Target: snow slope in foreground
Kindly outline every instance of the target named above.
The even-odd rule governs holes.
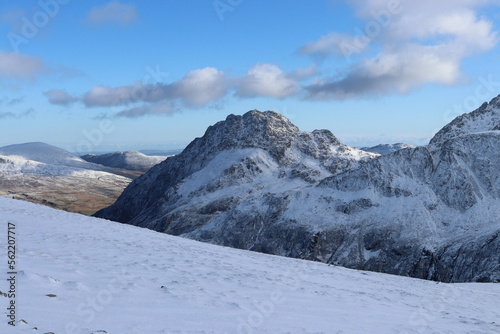
[[[0,333],[7,333],[142,333],[218,333],[406,333],[500,333],[499,284],[438,284],[434,282],[370,272],[351,270],[318,263],[274,256],[206,244],[140,228],[56,210],[20,201],[0,197],[0,238],[5,249],[7,222],[16,223],[18,254],[17,327],[7,325],[6,310],[8,299],[0,296]],[[6,250],[2,248],[0,261],[4,276],[7,271]],[[1,279],[0,290],[6,292],[6,279]]]

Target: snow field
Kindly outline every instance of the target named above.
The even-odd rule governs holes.
[[[141,333],[218,333],[400,333],[500,333],[498,301],[500,297],[500,284],[446,284],[376,273],[352,270],[323,264],[244,251],[202,243],[131,226],[56,210],[16,200],[0,198],[0,230],[2,275],[6,275],[7,259],[5,245],[8,221],[16,224],[18,257],[17,327],[7,325],[7,297],[0,297],[0,305],[3,315],[0,319],[0,332],[5,333]],[[7,280],[1,279],[0,290],[5,292]]]

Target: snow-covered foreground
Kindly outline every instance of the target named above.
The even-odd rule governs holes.
[[[0,198],[0,235],[2,248],[0,262],[3,277],[7,275],[6,245],[8,222],[15,224],[18,255],[17,294],[17,327],[7,326],[7,297],[0,297],[1,310],[0,333],[140,333],[274,333],[500,333],[500,284],[445,284],[409,278],[346,269],[318,263],[267,255],[206,244],[135,227],[69,213],[15,200]],[[1,292],[8,291],[5,277],[0,284]]]

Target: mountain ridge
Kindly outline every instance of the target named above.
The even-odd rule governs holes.
[[[96,216],[216,244],[329,263],[349,267],[448,282],[483,281],[499,281],[500,225],[500,154],[496,153],[500,142],[500,134],[492,131],[481,132],[478,126],[469,134],[462,130],[458,136],[445,134],[441,146],[428,147],[406,148],[388,155],[371,154],[343,145],[327,129],[303,133],[282,116],[273,112],[260,112],[253,110],[241,116],[230,115],[226,120],[209,127],[203,137],[195,139],[181,154],[158,165],[132,183],[112,206],[97,212]],[[489,126],[496,118],[494,109],[491,122],[484,122]]]
[[[361,160],[375,157],[376,155],[343,145],[327,130],[317,130],[311,133],[301,132],[283,116],[273,111],[260,112],[253,109],[242,116],[230,115],[223,121],[217,123],[207,129],[203,137],[194,139],[181,153],[155,166],[147,173],[132,182],[130,187],[135,189],[138,193],[134,195],[145,199],[138,202],[131,198],[127,200],[132,206],[125,208],[121,208],[115,213],[119,215],[118,221],[124,222],[129,220],[133,214],[131,211],[140,211],[142,205],[150,205],[149,210],[162,205],[155,203],[157,198],[161,200],[164,195],[166,199],[175,194],[175,187],[183,179],[192,175],[206,167],[216,156],[224,152],[246,149],[260,150],[255,158],[259,160],[259,152],[265,152],[264,160],[276,162],[279,166],[290,167],[284,173],[292,173],[291,177],[304,180],[308,184],[317,182],[316,178],[324,174],[329,174],[339,172],[357,164]],[[263,172],[252,158],[242,162],[237,161],[223,169],[227,175],[236,175]],[[157,185],[160,190],[154,189],[150,196],[146,196],[144,184]],[[313,168],[307,168],[306,163],[314,163]],[[163,169],[173,171],[172,173],[162,173]],[[216,177],[216,173],[211,172],[211,177]],[[105,214],[105,210],[101,210],[99,214]],[[129,194],[123,193],[124,199]],[[252,171],[255,166],[256,170]]]

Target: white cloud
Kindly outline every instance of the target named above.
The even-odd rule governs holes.
[[[398,50],[393,53],[384,53],[375,58],[365,60],[352,69],[343,78],[334,78],[316,82],[306,87],[310,99],[345,99],[368,96],[384,95],[394,93],[407,93],[412,89],[428,83],[435,83],[447,85],[455,84],[461,78],[460,63],[457,57],[452,58],[444,47],[438,50],[431,46],[412,45],[403,50]]]
[[[83,101],[87,107],[100,106],[111,106],[120,105],[132,102],[131,98],[133,94],[133,90],[132,86],[128,86],[120,87],[115,88],[107,86],[100,85],[94,87],[84,95]]]
[[[114,115],[114,117],[123,118],[135,118],[142,117],[148,115],[170,115],[174,113],[179,111],[172,103],[168,102],[159,103],[150,105],[144,105],[123,110]]]
[[[288,74],[284,72],[277,66],[268,64],[258,64],[250,69],[244,78],[227,78],[224,72],[212,67],[208,67],[191,71],[180,79],[168,84],[163,83],[149,84],[137,83],[125,86],[115,87],[100,85],[93,87],[79,98],[70,95],[62,90],[54,89],[44,93],[51,104],[66,105],[78,101],[82,103],[87,107],[104,107],[127,106],[125,109],[116,114],[116,117],[124,117],[133,118],[148,115],[168,115],[178,111],[181,107],[192,108],[199,108],[208,106],[216,109],[223,98],[227,96],[230,90],[236,91],[236,95],[243,98],[260,96],[282,98],[297,94],[299,87],[298,81],[316,75],[316,66],[302,68]]]
[[[131,4],[124,4],[117,1],[112,1],[103,6],[98,6],[91,9],[87,15],[86,22],[92,25],[106,25],[110,24],[127,25],[134,23],[138,20],[138,15],[137,10],[135,6]]]
[[[311,78],[319,74],[318,69],[316,64],[311,65],[311,66],[303,68],[299,68],[289,74],[289,77],[295,80],[299,81]]]
[[[176,98],[181,100],[186,105],[192,107],[200,107],[217,100],[226,95],[227,91],[227,86],[224,72],[212,67],[207,67],[205,68],[192,71],[187,74],[180,80],[172,84],[167,87],[167,95],[171,98]]]
[[[227,93],[228,88],[224,72],[210,67],[189,72],[184,77],[177,81],[169,84],[149,84],[137,83],[126,86],[112,87],[101,85],[93,87],[80,98],[75,97],[62,90],[54,89],[44,93],[51,104],[66,105],[78,101],[82,102],[87,107],[100,107],[127,106],[127,108],[115,114],[114,117],[135,118],[150,115],[169,115],[181,110],[175,105],[180,104],[190,108],[199,108],[222,99]]]
[[[271,64],[257,64],[248,71],[245,77],[239,79],[236,91],[236,95],[242,97],[256,97],[261,96],[268,97],[283,98],[295,95],[297,92],[298,86],[298,82],[281,70],[278,66]]]
[[[321,79],[305,88],[311,99],[342,99],[394,93],[404,93],[428,83],[451,85],[460,83],[464,75],[461,69],[462,60],[475,54],[488,51],[496,46],[498,39],[492,23],[486,19],[478,16],[477,11],[480,6],[491,4],[499,4],[499,0],[423,0],[419,1],[407,0],[349,0],[356,10],[356,15],[366,23],[357,30],[364,35],[350,36],[333,33],[303,46],[300,51],[306,54],[320,56],[346,56],[346,60],[352,61],[351,55],[359,56],[370,47],[377,53],[373,56],[357,57],[357,62],[348,66],[341,77]],[[349,52],[340,48],[341,43],[350,47]],[[365,45],[360,45],[359,41],[366,41]]]
[[[67,106],[79,100],[78,98],[70,95],[65,91],[61,90],[53,89],[54,90],[50,90],[43,93],[48,99],[51,104]]]
[[[140,102],[147,102],[149,103],[167,100],[173,101],[178,100],[188,107],[201,107],[226,95],[227,91],[227,86],[224,72],[210,67],[202,69],[193,70],[177,81],[170,84],[143,84],[139,83],[121,87],[97,86],[94,87],[84,95],[82,102],[88,107],[103,106],[114,106],[125,105]]]
[[[103,106],[116,106],[128,104],[136,102],[156,102],[165,98],[164,87],[158,84],[154,85],[137,83],[128,86],[112,87],[100,85],[94,87],[84,95],[82,102],[88,107]]]
[[[360,53],[368,47],[368,43],[364,43],[363,40],[359,39],[355,36],[347,34],[333,33],[323,36],[317,41],[310,42],[300,48],[298,53],[314,56],[321,58],[325,58],[331,56],[337,56],[341,57],[346,56],[353,45]]]
[[[78,101],[82,103],[87,107],[104,107],[125,106],[128,107],[114,116],[133,118],[148,115],[168,115],[178,111],[181,107],[192,108],[199,108],[208,106],[217,108],[217,104],[226,96],[230,90],[235,90],[238,97],[253,97],[260,96],[282,98],[298,94],[298,80],[310,77],[316,73],[316,66],[299,69],[289,74],[285,73],[277,66],[268,64],[258,64],[249,70],[246,76],[242,78],[231,79],[227,78],[224,72],[212,67],[208,67],[191,71],[180,79],[168,84],[163,83],[149,84],[137,83],[125,86],[111,87],[102,85],[94,86],[80,98],[73,97],[62,90],[54,89],[44,93],[51,104],[65,105]]]
[[[44,63],[40,58],[26,55],[20,53],[14,52],[11,53],[0,50],[0,77],[4,77],[10,79],[32,79],[38,75],[42,71],[44,67]]]

